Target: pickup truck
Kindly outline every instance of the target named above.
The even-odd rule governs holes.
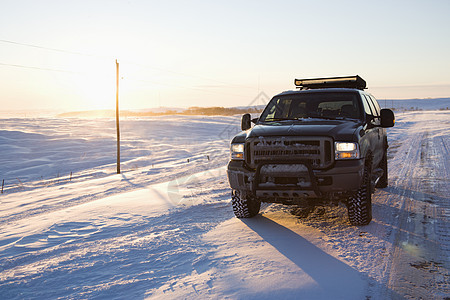
[[[372,218],[372,204],[371,198],[375,187],[382,188],[388,186],[388,169],[387,156],[388,142],[385,128],[394,126],[395,120],[394,113],[388,109],[381,109],[376,99],[365,91],[366,83],[360,76],[305,79],[295,79],[297,90],[283,92],[274,96],[267,105],[260,116],[252,119],[249,113],[242,116],[241,127],[242,131],[231,140],[231,159],[228,165],[227,172],[229,183],[232,190],[232,205],[236,218],[251,218],[259,213],[261,202],[278,203],[289,205],[319,205],[341,202],[347,206],[349,222],[357,226],[369,224]]]

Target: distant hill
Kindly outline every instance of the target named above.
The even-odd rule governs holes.
[[[229,108],[221,107],[191,107],[187,109],[173,108],[166,108],[162,109],[160,108],[140,110],[136,111],[122,110],[120,112],[120,117],[146,117],[150,116],[173,115],[223,115],[228,116],[247,113],[258,113],[262,112],[263,107],[238,107],[240,108],[234,107]],[[67,112],[58,114],[57,117],[76,117],[99,118],[111,118],[115,117],[115,110],[93,110],[91,111],[83,111]]]
[[[164,107],[139,110],[120,110],[120,117],[142,117],[168,115],[223,115],[227,116],[232,115],[248,113],[255,114],[261,113],[265,106],[258,105],[253,107],[233,107],[229,108],[223,107],[191,107],[187,109]],[[430,98],[428,99],[410,99],[400,100],[384,99],[378,100],[382,108],[392,108],[395,110],[444,110],[450,108],[450,98]],[[110,118],[115,117],[115,110],[93,110],[91,111],[78,111],[61,113],[56,116],[60,117],[67,117]]]
[[[450,98],[429,98],[427,99],[410,99],[400,100],[378,99],[380,106],[384,108],[393,108],[396,110],[441,110],[450,109]]]

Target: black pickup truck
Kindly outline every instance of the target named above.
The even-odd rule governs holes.
[[[281,93],[273,97],[259,117],[254,119],[248,114],[243,115],[241,127],[243,131],[233,138],[231,144],[231,159],[228,165],[228,177],[232,192],[232,207],[237,218],[251,218],[259,213],[261,202],[278,203],[290,205],[319,205],[341,202],[347,204],[349,221],[354,225],[365,225],[371,222],[372,216],[371,195],[376,187],[386,187],[388,183],[387,152],[388,144],[385,128],[394,126],[395,120],[393,112],[388,109],[381,109],[376,99],[370,94],[364,91],[367,83],[359,76],[306,79],[295,79],[295,85],[300,89]]]

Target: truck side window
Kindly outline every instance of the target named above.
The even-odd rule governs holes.
[[[373,116],[377,117],[377,113],[373,103],[372,102],[370,98],[366,95],[365,96],[365,97],[371,109],[372,113]]]
[[[365,95],[365,97],[370,107],[372,112],[372,116],[376,118],[372,120],[371,123],[375,125],[380,125],[380,119],[379,110],[378,112],[371,98],[367,95]]]
[[[367,115],[369,115],[373,116],[373,114],[368,102],[367,101],[367,100],[364,95],[361,95],[362,102],[364,107],[364,110]]]
[[[373,103],[375,107],[377,114],[377,116],[380,116],[380,111],[381,109],[377,100],[371,95],[369,95],[369,96]]]

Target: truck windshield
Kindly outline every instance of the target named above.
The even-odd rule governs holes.
[[[355,93],[315,92],[309,93],[289,94],[277,96],[271,100],[259,119],[260,122],[267,122],[287,120],[296,120],[308,118],[337,119],[360,119],[359,95]]]

